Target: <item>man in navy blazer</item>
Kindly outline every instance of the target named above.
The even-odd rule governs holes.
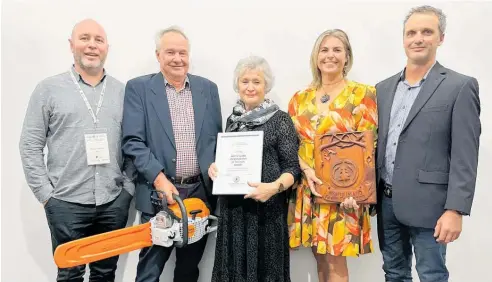
[[[380,178],[379,193],[378,227],[380,243],[384,264],[385,282],[403,282],[412,281],[412,253],[415,252],[417,273],[421,282],[444,282],[449,280],[449,272],[446,266],[446,246],[458,238],[462,229],[462,216],[470,214],[475,190],[481,129],[479,87],[477,80],[444,67],[436,59],[436,51],[444,39],[446,18],[441,10],[428,6],[421,6],[411,10],[404,22],[403,42],[407,58],[407,65],[403,70],[376,85],[378,105],[379,124],[377,158],[377,171]]]
[[[151,191],[155,189],[163,193],[167,199],[168,204],[173,204],[172,193],[179,194],[182,199],[190,197],[202,199],[213,212],[216,205],[216,199],[212,194],[212,184],[207,172],[210,164],[214,162],[217,136],[222,130],[222,117],[217,85],[206,78],[188,74],[189,60],[189,43],[185,34],[177,28],[171,27],[158,33],[156,40],[156,57],[160,64],[160,72],[135,78],[129,81],[126,86],[123,119],[123,152],[132,158],[138,172],[135,195],[136,209],[141,212],[141,223],[148,222],[157,212],[151,202]],[[207,237],[202,240],[176,250],[176,265],[174,273],[174,281],[185,282],[197,282],[199,275],[198,265],[203,254]],[[141,251],[137,268],[136,282],[157,282],[173,249],[159,246],[152,246]]]

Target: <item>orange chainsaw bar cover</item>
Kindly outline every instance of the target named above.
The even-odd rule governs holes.
[[[61,245],[55,250],[54,257],[54,261],[59,268],[65,268],[77,266],[104,259],[146,247],[152,246],[151,229],[151,225],[149,221],[148,223],[138,225],[117,230],[96,235],[72,241]]]
[[[54,259],[57,266],[61,268],[65,268],[77,266],[104,259],[153,245],[152,239],[151,222],[147,223],[99,234],[68,242],[57,247],[54,254]],[[203,218],[210,216],[210,211],[202,200],[195,198],[188,198],[183,201],[189,217],[194,216]],[[178,218],[182,217],[181,211],[177,203],[169,206],[169,208]],[[194,225],[188,224],[188,237],[190,238],[195,234],[196,230]]]

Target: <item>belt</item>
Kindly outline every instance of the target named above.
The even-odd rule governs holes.
[[[174,184],[192,184],[200,182],[201,178],[200,179],[200,174],[197,175],[189,177],[171,177],[167,176],[168,179]]]
[[[381,180],[381,182],[383,186],[383,191],[385,196],[389,198],[392,198],[392,185],[387,183],[383,180]]]

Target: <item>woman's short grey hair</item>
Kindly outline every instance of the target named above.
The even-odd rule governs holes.
[[[234,71],[233,87],[236,92],[239,92],[238,83],[241,76],[248,70],[254,70],[261,71],[263,75],[265,82],[265,94],[270,92],[273,87],[274,83],[274,77],[271,69],[269,64],[264,58],[257,56],[250,56],[239,60]]]
[[[404,22],[404,26],[408,20],[412,15],[417,13],[420,14],[429,14],[429,13],[433,14],[437,16],[439,21],[439,30],[441,35],[445,35],[446,25],[446,16],[441,9],[436,8],[428,5],[423,5],[425,6],[420,6],[412,8],[409,12],[405,18]]]
[[[172,26],[165,29],[160,30],[156,33],[155,40],[156,50],[160,50],[161,46],[160,47],[161,39],[165,34],[172,32],[180,34],[189,42],[188,38],[182,30],[182,29],[177,26]]]

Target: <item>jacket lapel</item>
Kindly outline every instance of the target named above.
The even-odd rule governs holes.
[[[429,73],[426,79],[411,108],[404,125],[402,129],[402,133],[403,133],[425,104],[433,94],[442,81],[445,77],[445,70],[437,61],[435,65]]]
[[[380,127],[382,131],[383,140],[387,140],[386,139],[389,129],[389,124],[392,106],[395,94],[400,77],[400,72],[391,78],[388,83],[384,89],[385,94],[381,94],[381,96],[384,100],[380,108],[380,114],[382,118],[382,123]]]
[[[195,139],[197,143],[200,137],[200,135],[204,118],[205,111],[207,104],[208,99],[206,95],[204,95],[204,86],[199,79],[192,75],[188,75],[192,94],[192,101],[194,112],[195,134]]]
[[[163,74],[159,72],[151,79],[150,84],[151,89],[154,95],[150,95],[150,99],[156,113],[165,132],[169,138],[174,148],[176,149],[175,140],[173,129],[171,121],[171,118],[167,96],[165,89]]]

